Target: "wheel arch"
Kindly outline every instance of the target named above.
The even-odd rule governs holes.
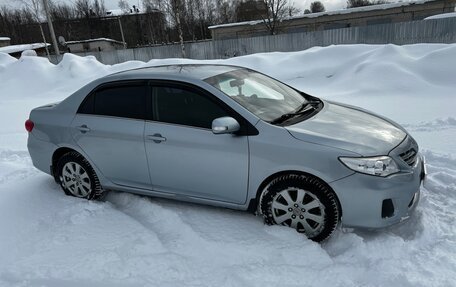
[[[52,175],[57,182],[59,181],[56,177],[56,167],[59,159],[64,155],[69,152],[74,152],[78,154],[84,158],[91,166],[94,170],[102,186],[114,186],[112,182],[105,177],[104,174],[85,152],[77,146],[69,143],[65,143],[65,144],[60,146],[52,153],[51,164],[51,168]]]
[[[319,177],[314,175],[310,173],[297,170],[283,170],[270,175],[264,179],[257,189],[255,198],[252,198],[249,204],[248,209],[249,211],[254,213],[258,211],[258,203],[260,202],[262,193],[267,187],[271,183],[279,177],[284,176],[290,176],[294,175],[299,176],[305,176],[312,177],[317,179],[329,189],[334,195],[336,199],[340,213],[339,220],[342,216],[343,211],[342,210],[339,198],[338,198],[337,194],[328,183]]]
[[[80,196],[74,194],[74,189],[72,192],[62,181],[61,171],[64,166],[63,164],[72,163],[79,164],[85,172],[90,181],[88,181],[91,187],[86,195],[79,194],[84,198],[89,199],[96,199],[101,198],[104,192],[98,176],[96,171],[92,165],[84,155],[84,154],[75,149],[68,147],[60,147],[53,152],[52,159],[52,165],[53,174],[54,179],[64,190],[65,194],[80,197]],[[72,181],[75,181],[74,177]],[[81,175],[82,173],[78,174]]]

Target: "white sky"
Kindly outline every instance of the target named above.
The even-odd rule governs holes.
[[[346,7],[346,0],[321,0],[325,7],[328,11],[341,9]],[[311,2],[316,0],[294,0],[294,4],[298,7],[303,11],[309,8]],[[23,4],[21,0],[0,0],[0,5],[6,5],[10,7],[19,7]],[[107,9],[118,9],[118,0],[105,0],[105,5]],[[138,5],[138,3],[141,3],[141,0],[126,0],[131,5]],[[61,2],[66,3],[74,3],[74,0],[53,0],[57,3]]]

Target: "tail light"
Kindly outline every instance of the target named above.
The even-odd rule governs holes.
[[[28,131],[26,132],[30,132],[32,131],[34,127],[34,123],[29,119],[27,121],[26,119],[25,125],[25,129]]]

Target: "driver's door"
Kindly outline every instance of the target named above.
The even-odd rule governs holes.
[[[152,89],[152,99],[153,121],[147,121],[145,128],[146,151],[149,164],[151,181],[154,190],[179,195],[185,197],[194,197],[240,204],[244,204],[246,200],[248,185],[249,152],[248,147],[248,137],[229,134],[214,134],[211,129],[212,121],[216,118],[230,115],[222,103],[216,101],[213,96],[191,87],[175,83],[155,84]]]

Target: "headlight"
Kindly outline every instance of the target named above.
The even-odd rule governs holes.
[[[354,171],[371,175],[380,176],[384,177],[399,171],[399,169],[395,161],[391,157],[387,156],[381,156],[377,157],[367,157],[363,158],[363,157],[354,158],[344,157],[339,157],[340,161],[350,169]]]

